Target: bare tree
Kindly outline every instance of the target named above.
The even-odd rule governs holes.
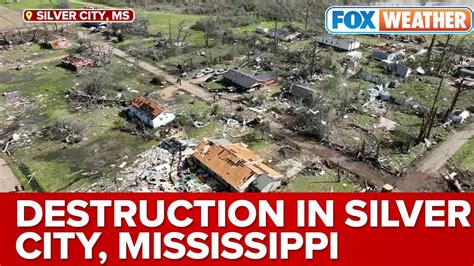
[[[448,49],[449,48],[449,44],[454,35],[452,34],[448,34],[446,38],[446,42],[445,42],[442,54],[439,60],[438,68],[438,72],[440,76],[443,70],[444,70],[443,65],[445,64],[444,60]]]
[[[44,132],[44,136],[51,140],[57,140],[62,141],[69,144],[74,144],[80,142],[82,139],[83,127],[73,121],[67,119],[61,118],[53,123],[53,124],[45,128]]]
[[[427,52],[426,62],[424,63],[428,64],[430,63],[431,55],[432,55],[433,47],[436,39],[436,35],[437,34],[433,35]]]
[[[204,20],[203,24],[204,28],[203,27],[204,37],[205,47],[207,48],[209,47],[210,39],[215,35],[217,28],[216,23],[217,22],[213,20],[209,18],[209,19]]]
[[[467,91],[472,89],[472,87],[470,86],[464,86],[465,78],[461,76],[461,80],[460,81],[456,86],[456,90],[453,96],[450,106],[446,112],[445,116],[444,117],[444,121],[447,121],[449,117],[449,116],[454,110],[461,94]]]
[[[430,138],[432,128],[436,119],[436,117],[438,106],[438,101],[440,93],[441,90],[443,85],[444,79],[444,74],[441,79],[431,108],[429,113],[423,115],[422,124],[420,128],[420,131],[417,139],[417,143],[421,142],[425,139]]]

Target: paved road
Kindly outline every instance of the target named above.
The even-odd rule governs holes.
[[[396,187],[398,191],[418,191],[422,189],[426,182],[425,182],[429,177],[437,175],[439,171],[446,163],[462,146],[468,142],[468,140],[474,136],[474,123],[468,125],[468,126],[454,134],[430,153],[414,168],[412,172],[399,181]]]
[[[0,192],[8,192],[15,191],[15,186],[20,185],[20,184],[18,180],[13,173],[6,162],[1,157],[0,160]]]

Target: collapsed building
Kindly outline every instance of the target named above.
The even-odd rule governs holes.
[[[280,181],[283,177],[282,175],[263,163],[260,157],[241,143],[232,143],[226,139],[212,139],[208,140],[204,139],[196,148],[193,156],[195,160],[200,166],[204,168],[228,191],[241,192],[268,192],[273,191],[280,186]]]
[[[166,107],[160,106],[157,102],[152,99],[140,96],[133,100],[131,105],[127,110],[130,117],[133,117],[137,119],[142,123],[147,126],[151,127],[155,129],[165,125],[173,121],[176,117],[174,113]]]
[[[87,67],[91,67],[95,65],[95,61],[91,59],[87,58],[81,56],[76,54],[77,55],[71,55],[66,57],[61,60],[63,67],[72,71],[79,71],[84,68]]]
[[[286,85],[286,86],[282,88],[283,96],[284,97],[291,100],[293,103],[300,104],[306,106],[310,106],[314,103],[315,97],[315,91],[312,89],[300,84],[290,83]]]
[[[45,41],[46,46],[50,49],[56,50],[59,49],[65,49],[69,47],[70,47],[71,43],[70,42],[67,38],[60,36],[56,35],[52,35],[52,36],[47,37]]]

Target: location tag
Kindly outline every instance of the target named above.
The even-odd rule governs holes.
[[[31,20],[31,19],[33,15],[32,11],[28,11],[25,13],[27,20]]]

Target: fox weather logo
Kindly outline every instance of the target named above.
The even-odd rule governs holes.
[[[472,31],[472,10],[468,7],[357,7],[337,6],[328,8],[325,15],[326,28],[329,33],[338,34],[396,34],[394,33],[407,34],[413,33],[420,34],[465,34]]]

